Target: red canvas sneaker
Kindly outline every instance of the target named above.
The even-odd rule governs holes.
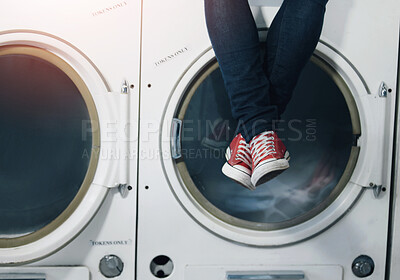
[[[251,168],[252,164],[250,148],[249,144],[245,140],[240,133],[232,140],[230,145],[227,149],[225,155],[227,161],[224,165],[222,169],[223,174],[245,187],[251,190],[255,190],[255,188],[251,182],[251,176],[252,172]]]
[[[254,186],[257,186],[268,181],[272,179],[288,168],[289,168],[289,162],[290,158],[285,146],[274,131],[266,131],[256,136],[251,140],[250,144],[252,160],[252,170],[251,181]]]

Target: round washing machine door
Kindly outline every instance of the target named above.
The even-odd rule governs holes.
[[[90,218],[81,212],[72,224],[71,218],[79,207],[82,208],[82,201],[88,198],[88,193],[97,169],[100,144],[99,122],[96,107],[90,92],[84,81],[72,67],[52,52],[32,46],[11,45],[0,47],[0,179],[0,263],[25,262],[45,256],[62,246],[78,233]],[[91,192],[92,203],[88,203],[86,211],[92,216],[103,200],[106,192],[102,191]],[[64,234],[53,234],[61,229]]]
[[[221,169],[225,161],[225,150],[236,133],[239,124],[231,116],[229,101],[217,61],[213,58],[191,74],[196,73],[186,87],[177,87],[174,94],[181,93],[180,98],[172,96],[166,112],[166,117],[173,110],[168,107],[174,106],[171,136],[172,166],[166,162],[170,159],[164,158],[165,170],[172,189],[190,215],[213,232],[222,237],[243,243],[261,246],[276,246],[298,242],[316,234],[340,218],[359,196],[362,192],[360,188],[348,188],[358,157],[360,149],[357,145],[357,139],[361,132],[359,113],[351,91],[337,71],[324,59],[324,55],[316,52],[303,71],[291,101],[281,119],[276,124],[276,129],[291,155],[290,168],[274,179],[257,187],[256,191],[251,191],[232,181],[222,174]],[[342,210],[337,210],[339,203]]]

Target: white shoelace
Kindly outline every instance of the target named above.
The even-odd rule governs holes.
[[[263,157],[276,153],[274,139],[274,132],[272,131],[267,131],[262,133],[255,139],[251,142],[251,153],[253,160],[253,166],[255,167],[260,162]]]
[[[251,153],[247,143],[245,140],[241,139],[239,142],[239,144],[237,152],[235,159],[238,160],[240,160],[247,164],[250,168],[252,166]]]

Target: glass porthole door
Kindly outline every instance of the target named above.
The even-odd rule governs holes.
[[[91,183],[96,169],[97,157],[92,148],[100,146],[99,132],[91,129],[92,125],[98,121],[95,105],[87,88],[76,72],[58,56],[41,49],[28,46],[7,46],[0,48],[0,205],[0,248],[14,247],[34,242],[50,233],[66,220],[81,202]]]
[[[176,109],[175,117],[183,123],[180,135],[181,155],[175,162],[176,169],[183,186],[201,207],[219,220],[239,228],[261,231],[274,231],[296,226],[316,216],[333,203],[344,189],[349,181],[357,161],[359,149],[356,145],[357,139],[361,132],[358,111],[350,91],[337,72],[319,57],[315,55],[308,64],[303,72],[290,103],[281,119],[276,124],[276,129],[291,154],[290,168],[274,179],[260,186],[254,191],[250,191],[230,180],[222,174],[221,168],[225,161],[225,150],[236,133],[238,124],[231,117],[229,100],[225,91],[221,74],[216,61],[212,60],[201,70],[186,89]]]

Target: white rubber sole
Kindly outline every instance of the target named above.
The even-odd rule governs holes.
[[[242,166],[232,166],[227,162],[223,165],[222,169],[222,173],[229,178],[237,183],[250,190],[256,190],[255,186],[251,183],[251,175],[246,172]],[[230,161],[229,160],[231,156],[231,151],[229,145],[226,150],[225,155],[226,161]]]
[[[250,190],[255,190],[256,188],[252,184],[251,180],[251,176],[244,171],[239,169],[242,166],[232,166],[226,162],[223,166],[222,169],[222,173],[229,178],[241,185]]]
[[[251,183],[255,186],[257,186],[266,182],[276,177],[277,176],[285,170],[289,168],[289,161],[290,159],[289,152],[286,151],[285,156],[283,159],[274,160],[261,164],[263,165],[258,165],[253,171],[251,178]]]

